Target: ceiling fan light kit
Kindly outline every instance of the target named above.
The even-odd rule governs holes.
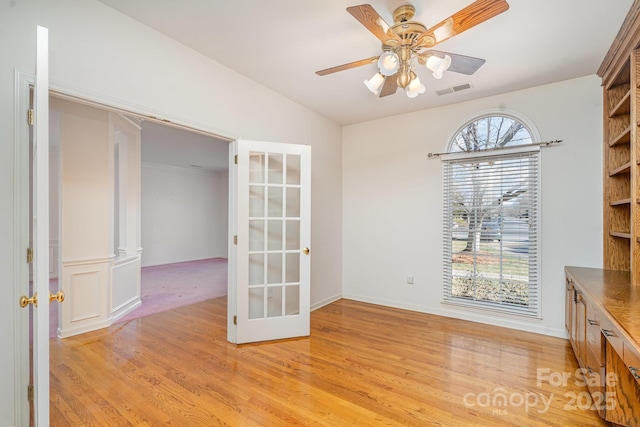
[[[374,93],[375,95],[379,95],[380,89],[385,80],[385,76],[379,73],[376,73],[371,79],[367,80],[364,81],[364,83],[370,91]]]
[[[434,78],[438,79],[442,78],[444,72],[449,69],[452,61],[451,57],[446,54],[444,58],[440,58],[434,55],[430,55],[426,62],[426,67],[432,71]]]
[[[406,95],[410,98],[414,98],[418,95],[423,93],[426,91],[426,87],[421,83],[419,79],[415,73],[412,73],[413,77],[410,83],[406,86],[405,91]]]
[[[380,73],[384,76],[391,76],[397,73],[400,64],[400,60],[397,54],[391,51],[387,51],[380,55],[378,62],[378,66]]]
[[[478,0],[428,29],[422,23],[412,20],[415,14],[415,8],[411,5],[399,6],[393,13],[394,25],[388,25],[370,4],[348,7],[346,10],[382,42],[382,53],[378,56],[341,65],[315,72],[322,76],[376,62],[378,70],[374,76],[364,82],[368,89],[375,94],[382,97],[394,94],[399,86],[410,99],[425,92],[426,88],[420,81],[416,73],[418,64],[426,66],[433,74],[434,78],[440,79],[447,70],[468,75],[475,73],[485,61],[483,59],[432,50],[428,49],[485,21],[507,10],[509,6],[506,0]]]

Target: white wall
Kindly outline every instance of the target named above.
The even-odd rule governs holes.
[[[563,269],[565,265],[602,267],[602,97],[599,78],[592,76],[430,110],[344,127],[343,132],[343,290],[344,297],[560,336],[564,336],[564,282]],[[528,320],[518,317],[468,310],[442,304],[442,164],[440,160],[427,158],[428,152],[443,152],[454,134],[465,122],[485,112],[502,110],[523,115],[536,126],[543,140],[563,139],[560,145],[542,149],[541,172],[542,320]],[[406,284],[406,275],[415,275],[415,285]]]
[[[113,208],[113,158],[112,144],[109,138],[109,115],[107,111],[51,97],[50,109],[62,112],[61,150],[62,162],[60,173],[61,177],[60,198],[60,257],[63,262],[70,261],[107,258],[113,255],[112,230],[108,225],[112,224]]]
[[[228,171],[218,172],[144,163],[142,169],[142,266],[148,266],[218,257],[228,257]]]
[[[311,302],[316,305],[340,296],[342,255],[341,248],[341,128],[336,124],[262,86],[243,77],[94,0],[21,0],[0,2],[0,169],[0,236],[13,236],[15,227],[22,226],[14,218],[15,200],[14,179],[19,170],[14,170],[14,141],[15,123],[24,113],[14,114],[14,70],[33,74],[35,70],[35,29],[38,24],[50,29],[50,80],[53,88],[178,122],[185,122],[204,130],[217,132],[223,136],[311,145],[313,174],[312,231]],[[15,417],[18,360],[25,359],[14,352],[16,339],[14,332],[22,326],[15,322],[18,297],[26,285],[14,283],[24,256],[22,250],[15,251],[13,237],[0,239],[0,267],[3,289],[15,297],[0,299],[0,342],[4,346],[0,356],[0,427],[20,422]]]

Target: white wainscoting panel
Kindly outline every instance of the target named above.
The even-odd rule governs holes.
[[[64,292],[66,297],[64,302],[60,304],[61,319],[58,332],[59,337],[63,338],[91,331],[109,326],[107,305],[108,297],[108,288],[110,280],[110,269],[112,261],[110,258],[92,260],[88,259],[63,262],[60,287]]]
[[[99,296],[101,292],[101,279],[99,270],[94,271],[90,271],[74,273],[70,274],[70,294],[72,297],[68,302],[70,306],[70,322],[76,322],[101,316],[100,301]]]
[[[140,277],[141,272],[140,265],[140,254],[134,256],[115,260],[112,269],[111,298],[109,323],[111,324],[116,320],[130,312],[141,305],[141,286]]]

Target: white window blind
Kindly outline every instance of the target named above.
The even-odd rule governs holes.
[[[486,154],[480,157],[477,152],[444,160],[444,301],[532,316],[540,316],[538,230],[539,150],[520,150],[516,152]]]

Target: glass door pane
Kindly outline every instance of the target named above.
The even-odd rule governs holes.
[[[250,152],[249,221],[249,310],[251,319],[295,315],[299,313],[300,259],[300,196],[301,162],[300,155],[291,154]]]

